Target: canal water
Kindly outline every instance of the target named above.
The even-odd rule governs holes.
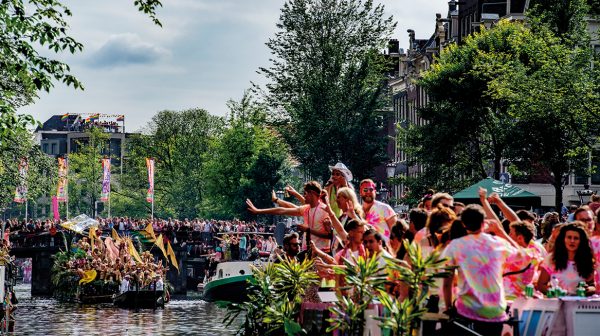
[[[219,308],[215,305],[198,299],[182,300],[173,300],[166,305],[164,309],[150,310],[129,310],[117,308],[110,305],[90,306],[62,303],[52,299],[30,297],[30,285],[24,284],[18,284],[16,288],[17,297],[19,301],[18,308],[15,312],[16,321],[15,330],[11,335],[72,335],[76,336],[105,335],[233,335],[237,329],[238,320],[228,328],[222,323],[226,310]]]

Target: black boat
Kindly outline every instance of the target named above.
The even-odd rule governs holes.
[[[163,290],[130,290],[117,295],[114,297],[113,302],[115,305],[121,308],[146,309],[155,309],[159,307],[164,307],[165,301],[163,297]]]

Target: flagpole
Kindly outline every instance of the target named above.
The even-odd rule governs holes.
[[[65,201],[66,205],[66,220],[70,219],[69,218],[69,171],[70,173],[69,167],[68,152],[65,156],[66,176],[66,187],[65,185],[66,193],[66,197]]]
[[[28,199],[26,199],[25,202],[26,203],[25,206],[25,221],[27,224],[28,216]]]
[[[154,193],[153,191],[152,197],[151,210],[152,208],[151,213],[151,218],[153,221],[154,215]]]

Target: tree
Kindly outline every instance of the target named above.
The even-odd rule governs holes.
[[[524,55],[521,43],[515,41],[524,35],[526,29],[523,25],[508,23],[501,23],[492,29],[484,30],[467,38],[462,45],[452,45],[443,51],[429,70],[425,72],[417,83],[427,91],[429,102],[418,114],[427,122],[422,125],[412,125],[407,129],[399,128],[401,146],[415,162],[426,167],[418,180],[409,181],[413,192],[423,192],[428,188],[451,191],[457,191],[487,176],[491,172],[496,179],[500,175],[502,158],[506,158],[509,145],[514,139],[509,126],[513,123],[512,116],[508,114],[509,100],[504,97],[491,97],[489,83],[504,71],[504,66],[518,64],[520,57]]]
[[[133,139],[129,146],[128,165],[125,173],[132,177],[123,179],[124,190],[129,188],[128,195],[140,199],[144,199],[147,186],[147,174],[145,166],[145,158],[151,157],[155,159],[156,164],[155,177],[155,212],[161,216],[173,216],[181,218],[193,218],[198,217],[198,205],[202,202],[204,181],[202,173],[203,162],[210,142],[219,134],[223,124],[222,118],[210,115],[205,109],[191,109],[177,112],[165,110],[155,115],[145,128],[142,135]]]
[[[501,158],[509,159],[520,170],[532,173],[536,170],[553,174],[551,182],[556,190],[556,206],[562,202],[562,177],[578,168],[583,162],[593,143],[599,103],[597,72],[590,69],[591,51],[589,46],[568,44],[539,21],[532,20],[531,27],[517,22],[502,21],[492,28],[473,35],[466,39],[464,45],[450,47],[441,54],[437,63],[425,74],[420,82],[427,89],[431,102],[419,113],[428,123],[423,126],[414,126],[408,133],[408,147],[424,165],[426,178],[441,177],[445,180],[454,172],[454,179],[465,177],[486,177],[485,163],[491,160],[497,174]]]
[[[250,94],[246,92],[240,102],[229,101],[228,106],[230,110],[227,126],[219,137],[214,138],[206,154],[203,175],[205,183],[205,197],[202,204],[202,213],[212,218],[246,218],[250,216],[246,209],[245,199],[250,198],[256,201],[257,206],[270,206],[271,202],[270,198],[271,192],[280,181],[289,165],[287,147],[277,132],[273,128],[266,126],[266,107],[262,104],[256,102]]]
[[[295,156],[312,176],[327,179],[329,173],[327,165],[339,161],[347,163],[358,178],[371,176],[372,169],[385,160],[385,146],[388,140],[382,136],[383,116],[388,112],[385,106],[386,88],[385,73],[390,67],[380,52],[386,45],[395,27],[393,19],[384,17],[383,5],[374,6],[372,0],[290,0],[284,4],[277,27],[279,31],[266,43],[273,55],[270,67],[259,70],[268,80],[266,98],[281,133]]]
[[[30,116],[16,114],[16,108],[31,102],[41,90],[48,91],[53,87],[53,80],[60,81],[77,89],[83,89],[82,83],[70,72],[70,67],[65,63],[40,54],[37,48],[46,48],[50,51],[56,53],[66,51],[73,53],[83,50],[83,45],[68,35],[68,25],[65,18],[71,15],[71,11],[59,0],[15,0],[0,2],[0,29],[2,38],[0,40],[0,114],[0,141],[10,133],[19,129],[25,129],[29,125],[35,125],[34,119]],[[135,0],[134,4],[138,10],[149,16],[155,24],[161,25],[156,16],[156,9],[162,5],[160,0]]]
[[[28,188],[27,195],[27,200],[35,202],[41,197],[47,196],[52,192],[55,185],[57,174],[56,166],[52,159],[43,153],[38,145],[34,143],[32,135],[28,132],[22,129],[9,133],[0,144],[0,209],[6,209],[13,200],[17,185],[21,182],[18,177],[18,167],[21,158],[26,158],[29,166],[26,183]]]

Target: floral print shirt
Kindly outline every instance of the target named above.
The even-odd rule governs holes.
[[[369,224],[373,226],[375,230],[381,234],[386,242],[386,244],[389,240],[390,234],[390,230],[388,225],[387,220],[396,214],[392,208],[387,204],[375,200],[373,204],[369,210],[366,214],[366,220]]]
[[[499,322],[508,320],[506,312],[507,303],[506,302],[502,276],[506,260],[512,255],[517,253],[517,249],[510,245],[506,240],[484,233],[478,233],[465,236],[451,241],[443,252],[441,257],[448,258],[448,264],[458,266],[458,295],[456,301],[457,312],[464,317],[475,320],[489,322]]]

